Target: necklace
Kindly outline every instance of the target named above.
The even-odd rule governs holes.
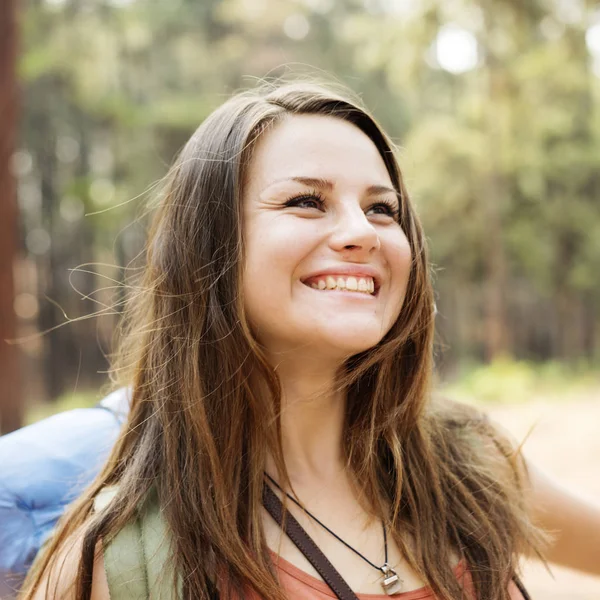
[[[379,566],[372,562],[364,556],[330,529],[315,516],[305,508],[292,496],[283,490],[279,485],[266,471],[264,474],[274,486],[284,494],[301,509],[312,519],[348,548],[371,566],[383,574],[383,580],[381,584],[386,595],[394,595],[401,591],[403,581],[399,577],[395,571],[388,565],[388,556],[387,537],[385,525],[382,520],[385,559],[383,565]]]

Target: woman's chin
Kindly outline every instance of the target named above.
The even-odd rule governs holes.
[[[295,358],[312,363],[319,362],[323,364],[341,363],[350,357],[375,347],[381,340],[385,333],[379,325],[370,327],[363,320],[362,327],[352,327],[348,324],[313,322],[309,324],[304,324],[295,327],[290,331],[291,335],[283,337],[256,336],[258,340],[278,361]]]
[[[354,355],[365,351],[377,345],[382,338],[378,335],[366,335],[364,332],[360,335],[353,335],[347,332],[337,333],[328,336],[324,336],[316,343],[313,346],[315,353],[325,356],[335,357],[342,360]]]

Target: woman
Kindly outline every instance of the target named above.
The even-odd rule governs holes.
[[[124,532],[135,521],[143,533],[150,518],[169,548],[161,577],[183,598],[319,598],[334,596],[299,548],[286,535],[262,503],[279,499],[354,592],[372,599],[399,592],[397,598],[523,598],[514,581],[521,553],[537,553],[543,536],[537,526],[562,528],[548,506],[577,506],[536,475],[531,486],[524,464],[507,439],[475,411],[431,398],[434,307],[425,239],[403,183],[390,141],[359,104],[317,86],[290,84],[235,96],[210,115],[187,143],[169,173],[149,238],[144,279],[135,287],[116,375],[133,390],[129,421],[103,471],[72,508],[31,572],[24,598],[116,598],[119,560],[108,559],[113,547],[130,548],[120,557],[151,565],[154,553],[142,544],[123,546]],[[568,521],[570,536],[558,536],[546,556],[561,563],[574,535],[583,555],[600,547],[588,534],[600,530],[598,512],[577,505],[580,517]],[[152,502],[159,510],[145,512]]]

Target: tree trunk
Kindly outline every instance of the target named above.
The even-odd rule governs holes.
[[[489,81],[485,120],[488,138],[488,160],[483,189],[483,207],[487,229],[484,234],[486,238],[485,251],[486,278],[484,300],[484,330],[485,334],[484,345],[485,360],[489,361],[509,352],[509,330],[507,320],[506,293],[508,279],[506,253],[504,242],[504,228],[502,212],[507,200],[508,192],[505,177],[502,171],[501,159],[499,149],[502,143],[502,119],[505,108],[504,104],[505,86],[504,75],[498,62],[490,53],[488,57],[488,73]]]
[[[7,433],[22,426],[23,404],[20,371],[20,351],[18,346],[9,344],[5,341],[16,338],[17,326],[14,304],[15,286],[13,272],[13,267],[17,249],[17,211],[15,179],[11,171],[11,160],[16,146],[18,101],[16,73],[17,39],[17,7],[16,0],[3,0],[0,4],[0,113],[1,117],[0,122],[0,384],[2,391],[0,395],[0,433]]]
[[[41,214],[41,225],[51,236],[51,245],[48,251],[39,257],[37,261],[39,286],[41,299],[38,320],[39,331],[44,333],[44,353],[43,364],[45,385],[47,400],[54,401],[64,392],[73,373],[77,373],[79,369],[79,356],[73,342],[73,334],[64,327],[65,320],[61,308],[67,305],[63,298],[70,288],[65,280],[66,267],[63,259],[61,246],[63,241],[57,233],[55,225],[55,213],[58,203],[58,165],[55,151],[57,134],[53,114],[48,110],[39,109],[35,124],[40,140],[36,154],[36,161],[39,166],[42,197]],[[40,82],[46,98],[51,98],[56,92],[57,81],[52,78]]]

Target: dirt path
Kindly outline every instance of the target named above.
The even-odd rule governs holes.
[[[532,426],[535,426],[524,447],[524,452],[530,460],[576,492],[600,504],[600,397],[558,403],[551,401],[545,402],[541,400],[524,405],[493,407],[488,411],[491,417],[504,426],[519,440],[524,438]],[[554,580],[540,565],[530,564],[525,571],[524,581],[534,600],[600,600],[600,577],[589,577],[570,570],[553,567]]]

